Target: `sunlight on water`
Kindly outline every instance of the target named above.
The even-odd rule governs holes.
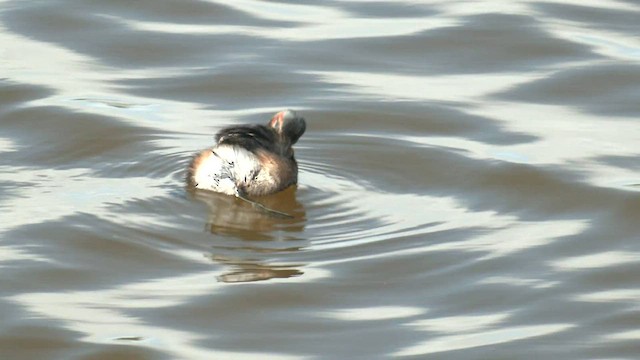
[[[589,7],[606,9],[625,10],[640,10],[639,6],[635,6],[626,2],[614,0],[609,1],[607,0],[584,0],[586,1],[578,0],[539,0],[540,2],[557,3],[566,5],[568,4],[585,7]]]
[[[12,263],[29,262],[34,262],[55,263],[50,259],[44,257],[35,255],[28,252],[22,249],[16,247],[8,246],[0,246],[0,269],[4,267],[12,266]]]
[[[629,169],[615,168],[593,161],[594,158],[605,156],[637,156],[638,151],[634,144],[640,141],[640,136],[635,119],[617,119],[615,126],[605,127],[599,126],[602,121],[599,117],[576,111],[567,107],[514,103],[504,104],[488,104],[470,111],[476,115],[485,116],[489,115],[504,124],[509,130],[529,134],[538,137],[536,142],[495,147],[491,147],[518,154],[530,164],[547,165],[563,165],[565,170],[576,170],[590,182],[603,186],[611,186],[611,180],[617,178],[633,178],[636,173]],[[458,141],[454,143],[476,154],[482,148],[473,143]]]
[[[434,1],[434,5],[436,6],[447,15],[464,16],[468,16],[499,13],[510,14],[519,14],[531,12],[527,2],[503,0],[479,0],[472,3],[464,2],[449,2],[444,4],[439,1]]]
[[[100,64],[96,60],[68,49],[13,34],[0,26],[0,42],[4,47],[3,57],[6,62],[5,69],[12,74],[11,81],[32,84],[55,90],[55,94],[49,97],[32,101],[30,106],[61,106],[77,111],[109,116],[118,116],[119,121],[129,120],[129,122],[138,126],[160,127],[172,132],[181,132],[185,130],[182,124],[165,120],[187,117],[194,118],[211,118],[211,113],[195,105],[177,101],[166,101],[123,94],[113,87],[112,82],[119,77],[124,79],[152,77],[157,73],[149,70],[123,70]],[[171,69],[164,69],[165,74],[171,74]],[[127,106],[114,106],[114,104],[124,104]],[[67,76],[71,71],[74,76]]]
[[[608,252],[602,252],[595,254],[569,258],[557,261],[552,263],[552,266],[559,270],[574,271],[583,269],[611,267],[640,262],[640,254],[631,252],[615,251],[610,251]]]
[[[637,37],[633,37],[620,33],[599,29],[594,29],[590,27],[573,24],[567,25],[568,24],[556,25],[549,26],[550,30],[559,38],[581,43],[590,46],[596,52],[608,57],[617,58],[621,60],[634,60],[636,61],[640,59],[640,42]]]
[[[485,235],[481,235],[465,241],[454,241],[425,248],[429,251],[436,251],[457,250],[475,252],[486,252],[484,259],[488,259],[496,257],[504,256],[522,251],[530,248],[543,246],[559,240],[564,237],[581,233],[588,226],[587,222],[575,221],[549,221],[545,222],[518,222],[497,230]]]
[[[498,330],[489,330],[483,329],[476,333],[472,332],[468,334],[445,336],[437,337],[419,344],[403,349],[393,354],[396,356],[410,356],[423,355],[448,351],[466,349],[483,346],[493,345],[525,339],[559,333],[566,330],[571,329],[574,325],[564,324],[549,324],[545,325],[520,326],[510,327],[503,327]]]
[[[18,150],[17,145],[16,147],[15,142],[8,138],[4,138],[0,137],[0,152],[13,152]]]
[[[382,254],[369,254],[340,261],[352,261],[358,259],[369,259],[380,257],[397,256],[406,252],[414,254],[423,252],[448,251],[455,250],[486,253],[485,258],[505,256],[531,248],[549,244],[561,238],[581,233],[588,227],[588,222],[572,220],[558,221],[523,222],[515,217],[502,215],[491,212],[473,212],[468,210],[454,199],[433,197],[413,194],[390,194],[380,193],[375,197],[353,198],[343,201],[357,208],[369,208],[369,216],[383,220],[385,225],[374,229],[364,229],[356,233],[328,234],[327,239],[319,238],[312,244],[312,249],[330,249],[335,247],[352,246],[386,240],[390,234],[397,236],[426,235],[452,229],[471,228],[478,226],[489,226],[492,231],[485,235],[481,234],[470,239],[461,241],[452,241],[440,244],[429,244],[427,241],[423,247],[389,252]],[[305,175],[308,182],[320,184],[326,181],[323,175],[310,173]],[[332,186],[341,187],[353,189],[356,185],[343,180],[332,179]],[[400,209],[422,208],[421,212],[407,213]]]
[[[608,340],[640,340],[640,330],[629,330],[631,331],[626,331],[605,335],[604,338]]]
[[[623,176],[631,176],[636,174],[633,170],[608,167],[604,164],[598,164],[591,159],[600,156],[637,156],[637,150],[632,144],[640,140],[640,133],[636,131],[637,125],[633,119],[619,119],[614,127],[604,129],[598,125],[601,120],[594,116],[555,106],[509,103],[489,104],[472,109],[469,114],[484,116],[490,115],[496,120],[500,121],[508,130],[520,133],[525,133],[536,137],[536,141],[510,145],[487,144],[470,139],[436,136],[404,136],[400,138],[422,145],[444,147],[463,150],[477,159],[498,159],[511,162],[544,165],[564,164],[575,168],[581,172],[590,172],[593,182],[603,184],[613,176],[613,170]],[[508,157],[500,154],[511,154]]]
[[[361,38],[408,35],[422,31],[457,25],[454,21],[443,19],[426,20],[422,18],[405,18],[403,19],[339,19],[329,24],[315,24],[292,28],[282,27],[275,28],[271,27],[254,27],[227,25],[198,25],[132,21],[113,19],[132,29],[164,33],[187,34],[200,34],[217,35],[232,34],[292,41],[304,41]]]
[[[321,316],[338,320],[349,321],[369,321],[393,319],[397,319],[418,316],[423,314],[427,311],[421,308],[417,308],[397,306],[381,306],[379,307],[362,308],[352,309],[342,309],[320,314]]]
[[[0,69],[0,154],[0,268],[1,358],[92,358],[261,359],[414,357],[559,359],[628,358],[637,353],[639,334],[633,323],[640,295],[635,269],[640,261],[636,215],[640,206],[638,85],[640,50],[637,27],[640,5],[628,0],[481,0],[476,2],[359,0],[308,3],[249,0],[140,1],[38,2],[0,0]],[[300,165],[299,186],[258,200],[295,216],[291,219],[273,218],[234,198],[187,192],[183,177],[192,153],[213,145],[215,132],[225,125],[265,123],[272,114],[288,106],[303,113],[309,126],[294,151]],[[357,339],[345,342],[345,334],[357,334]]]
[[[206,1],[223,5],[245,12],[257,18],[280,21],[293,22],[323,22],[333,18],[341,18],[347,15],[342,12],[325,6],[318,6],[268,2],[253,0],[238,0],[230,3],[226,1],[206,0]]]
[[[201,272],[201,273],[151,280],[144,282],[126,284],[112,289],[66,292],[67,293],[34,293],[15,296],[10,299],[26,308],[32,313],[51,319],[63,321],[68,329],[84,334],[83,341],[94,343],[118,343],[121,338],[139,338],[134,344],[155,348],[172,353],[177,357],[206,358],[212,354],[211,350],[198,345],[204,335],[149,324],[130,313],[136,309],[158,309],[176,307],[188,302],[193,297],[212,294],[221,291],[223,284],[215,281],[216,272]],[[255,358],[258,354],[215,350],[215,354],[223,357],[230,356],[237,358]],[[260,353],[259,358],[296,359],[300,357],[277,354]],[[322,271],[311,271],[311,279],[326,276]]]
[[[527,75],[523,74],[455,75],[419,77],[415,76],[362,72],[323,72],[310,72],[310,74],[319,76],[322,81],[332,84],[347,85],[350,92],[362,95],[366,98],[392,100],[419,100],[461,102],[480,102],[482,96],[510,88],[518,84],[540,78],[545,74],[535,74]]]
[[[575,297],[576,301],[593,302],[629,302],[637,305],[638,301],[640,297],[640,290],[636,289],[621,289],[619,290],[610,290],[591,293],[582,294]]]
[[[508,276],[491,276],[493,277],[488,277],[480,281],[481,284],[503,284],[513,286],[518,286],[536,289],[541,289],[557,286],[561,283],[558,281],[547,281],[539,279],[520,278],[516,277]]]
[[[432,136],[399,136],[398,139],[410,142],[416,145],[428,147],[444,148],[451,151],[458,151],[468,157],[480,160],[488,160],[490,159],[501,160],[513,163],[530,163],[530,158],[517,150],[518,145],[502,145],[488,144],[478,141],[456,137]]]
[[[29,186],[23,186],[13,191],[13,196],[5,200],[2,205],[5,210],[3,217],[3,230],[9,230],[21,226],[59,220],[65,217],[78,213],[109,214],[108,206],[116,204],[123,204],[131,198],[123,191],[134,189],[138,197],[150,197],[165,192],[156,187],[166,181],[147,178],[113,178],[91,179],[86,169],[55,170],[30,170],[24,169],[18,174],[7,172],[0,173],[0,181],[17,181],[27,184],[34,184]]]
[[[205,351],[193,344],[198,339],[197,335],[149,325],[127,314],[127,310],[137,308],[154,308],[178,305],[190,296],[209,293],[219,287],[215,282],[205,281],[211,278],[212,274],[204,274],[184,276],[172,279],[154,280],[148,283],[130,284],[120,288],[97,291],[78,292],[59,294],[53,293],[27,294],[14,297],[14,301],[28,307],[30,311],[49,318],[64,320],[69,328],[85,334],[84,341],[103,343],[110,343],[123,336],[136,336],[146,340],[139,345],[158,347],[195,357],[204,357]],[[97,298],[106,306],[100,307],[95,304]],[[144,293],[144,298],[139,297]],[[121,329],[126,329],[125,334]]]
[[[496,229],[511,224],[515,220],[511,217],[499,215],[493,212],[470,212],[461,204],[452,198],[443,198],[413,194],[379,193],[374,197],[349,197],[345,198],[346,194],[340,194],[338,198],[333,200],[349,204],[356,209],[368,208],[367,217],[380,220],[384,223],[383,227],[361,229],[357,234],[346,232],[338,234],[331,233],[315,239],[312,248],[320,250],[336,247],[350,246],[387,240],[390,235],[397,236],[409,236],[441,231],[463,227],[490,226]],[[362,186],[344,179],[334,178],[330,180],[332,188],[338,191],[342,189],[348,189],[352,192]],[[305,178],[308,183],[317,186],[329,182],[325,175],[310,173],[305,173]],[[407,213],[402,209],[422,208],[421,212]],[[371,254],[364,257],[377,256],[389,256],[389,254]],[[320,225],[310,224],[309,228],[312,229]],[[423,205],[429,203],[429,208]],[[352,222],[354,218],[346,220]]]
[[[435,318],[416,321],[409,324],[410,326],[418,328],[424,331],[443,333],[476,332],[489,329],[502,323],[509,318],[509,314],[493,314],[489,315],[467,316],[456,316],[440,318]]]

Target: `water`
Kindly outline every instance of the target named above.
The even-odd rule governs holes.
[[[640,5],[635,1],[393,1],[271,2],[251,0],[221,1],[48,1],[1,1],[0,6],[0,270],[0,359],[38,359],[385,358],[392,357],[452,359],[627,359],[639,357],[640,239],[640,39]],[[295,149],[301,166],[299,187],[260,200],[272,208],[294,214],[294,219],[273,218],[232,197],[185,191],[184,170],[192,153],[211,145],[215,131],[230,124],[263,123],[282,108],[295,108],[307,118],[308,130]]]

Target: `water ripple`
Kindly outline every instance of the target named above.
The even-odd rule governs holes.
[[[403,356],[457,358],[631,358],[637,354],[638,216],[640,205],[638,106],[638,5],[631,0],[426,2],[345,0],[330,2],[179,0],[102,1],[64,0],[37,2],[3,0],[0,12],[1,78],[0,83],[0,265],[4,275],[0,280],[0,357],[5,358],[211,358],[369,358]],[[301,111],[308,120],[308,131],[295,148],[300,167],[298,186],[256,200],[293,218],[273,217],[233,197],[185,189],[184,171],[192,153],[212,145],[214,133],[225,125],[266,122],[273,113],[287,107]]]

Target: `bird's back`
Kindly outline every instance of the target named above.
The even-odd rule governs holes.
[[[219,145],[211,149],[203,150],[194,157],[189,168],[187,177],[189,182],[193,187],[233,195],[240,195],[244,184],[249,183],[260,171],[261,165],[256,155],[245,149],[236,145]]]
[[[306,127],[304,119],[298,116],[293,111],[288,110],[277,113],[267,125],[246,125],[234,126],[223,129],[216,134],[216,145],[195,155],[190,164],[187,174],[187,183],[193,187],[237,196],[250,195],[260,196],[277,192],[297,182],[298,167],[293,154],[292,146],[304,132]]]
[[[225,128],[219,131],[216,135],[216,141],[218,145],[236,145],[254,153],[259,149],[261,149],[273,152],[278,152],[277,145],[278,141],[277,136],[271,128],[263,125],[242,125]]]

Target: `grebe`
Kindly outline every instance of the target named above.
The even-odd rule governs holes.
[[[306,124],[304,119],[291,110],[285,110],[274,115],[267,125],[246,125],[234,126],[223,129],[215,135],[216,143],[211,149],[202,150],[194,156],[189,166],[187,174],[187,181],[190,186],[197,189],[203,189],[236,196],[246,200],[245,196],[258,196],[276,193],[292,185],[297,183],[298,168],[292,147],[305,132]]]

